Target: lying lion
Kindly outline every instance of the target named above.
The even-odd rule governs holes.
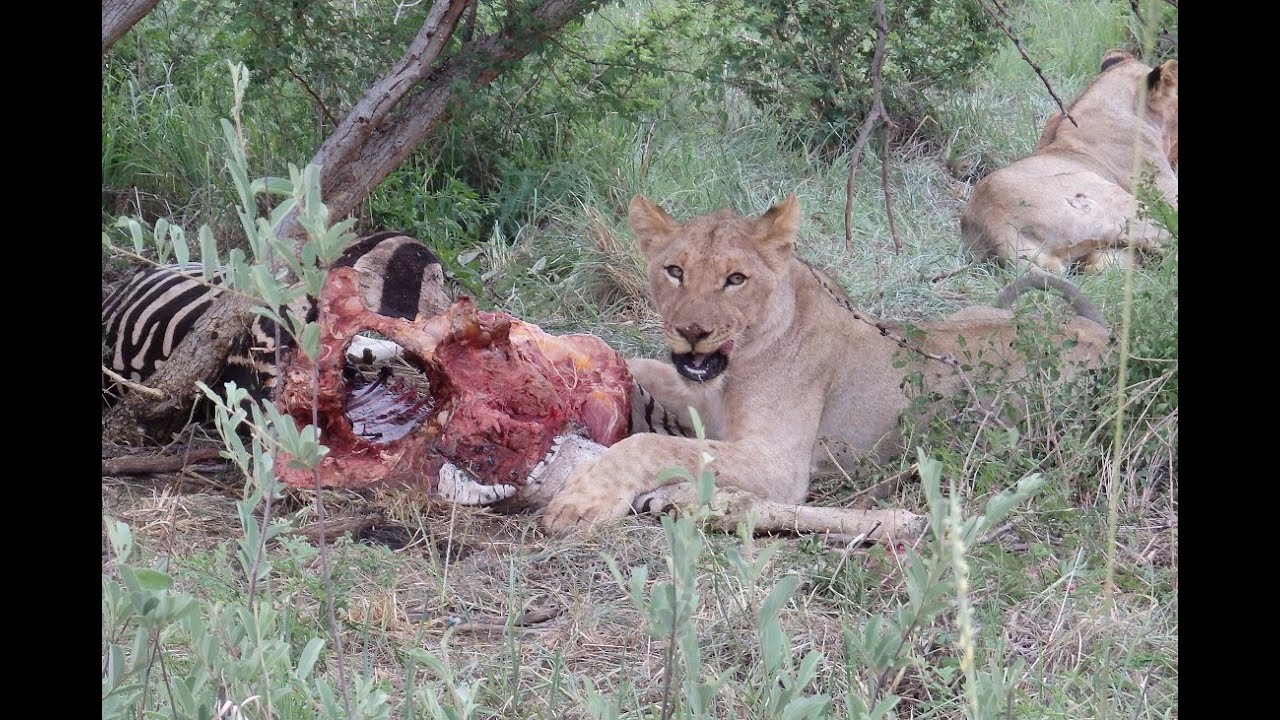
[[[943,320],[923,326],[924,338],[907,340],[901,329],[872,320],[857,310],[831,279],[792,254],[801,210],[793,195],[755,219],[722,211],[680,223],[638,194],[630,203],[629,221],[647,264],[652,295],[662,319],[670,362],[638,358],[627,363],[634,377],[656,402],[635,405],[632,425],[673,426],[652,420],[656,404],[671,410],[693,406],[705,423],[708,441],[653,433],[633,434],[576,467],[548,505],[543,522],[553,530],[626,514],[639,496],[674,480],[659,473],[670,467],[697,468],[707,452],[718,486],[736,488],[777,503],[798,504],[806,501],[812,469],[830,456],[842,464],[877,450],[884,456],[897,449],[899,416],[910,402],[904,387],[909,375],[920,370],[926,390],[952,394],[966,384],[958,359],[976,365],[983,360],[1008,369],[1011,380],[1026,371],[1011,349],[1015,334],[1011,310],[984,306],[968,307]],[[1075,341],[1063,354],[1065,376],[1074,365],[1096,366],[1108,348],[1110,333],[1093,308],[1075,290],[1077,314],[1065,326],[1058,337]],[[1009,302],[1024,285],[1053,284],[1070,292],[1073,285],[1041,274],[1028,276],[1000,296],[1001,304]],[[675,417],[675,427],[692,427],[687,410]]]
[[[1148,251],[1168,240],[1168,232],[1139,217],[1139,204],[1135,194],[1144,175],[1152,177],[1154,188],[1176,209],[1178,192],[1177,163],[1178,64],[1171,59],[1153,70],[1127,53],[1113,50],[1103,55],[1100,74],[1067,108],[1079,127],[1059,115],[1049,119],[1033,154],[989,175],[976,185],[961,218],[961,238],[966,250],[975,256],[1010,263],[1025,259],[1054,274],[1078,264],[1088,271],[1126,263],[1128,243],[1139,251]],[[1143,92],[1146,106],[1138,108]]]

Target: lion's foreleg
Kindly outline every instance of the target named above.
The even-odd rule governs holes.
[[[544,523],[548,528],[557,529],[625,515],[640,494],[661,486],[698,477],[702,471],[712,471],[717,488],[731,487],[773,500],[797,504],[803,502],[808,492],[809,450],[784,447],[761,440],[732,442],[692,439],[643,433],[625,438],[596,459],[580,465],[571,476],[563,489],[548,505]],[[672,468],[681,469],[683,473],[664,472]]]

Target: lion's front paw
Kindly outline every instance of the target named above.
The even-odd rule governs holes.
[[[577,468],[561,490],[548,504],[542,521],[545,528],[554,532],[576,527],[589,526],[600,521],[624,516],[630,512],[632,500],[637,492],[630,489],[616,476],[612,477],[601,471],[600,462],[589,462]]]

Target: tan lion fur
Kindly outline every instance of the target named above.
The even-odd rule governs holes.
[[[1027,260],[1054,274],[1078,264],[1088,271],[1126,263],[1130,233],[1136,251],[1149,251],[1168,240],[1168,232],[1141,218],[1135,191],[1143,174],[1151,173],[1155,188],[1176,209],[1178,198],[1177,158],[1178,62],[1172,59],[1153,69],[1126,53],[1111,50],[1102,57],[1100,74],[1067,108],[1079,127],[1057,114],[1047,122],[1033,154],[992,173],[976,185],[961,218],[961,242],[972,255],[1005,263]],[[1140,96],[1145,91],[1145,109],[1139,113]]]
[[[658,481],[659,472],[676,465],[694,471],[706,451],[718,485],[744,489],[773,502],[804,503],[815,463],[832,453],[842,464],[874,451],[884,456],[897,451],[898,418],[909,403],[903,388],[908,372],[922,371],[926,389],[952,394],[964,385],[953,366],[899,346],[903,330],[864,317],[829,278],[792,254],[801,211],[794,194],[756,219],[725,210],[680,223],[639,194],[630,203],[629,221],[647,264],[652,295],[663,322],[666,344],[674,353],[725,353],[729,359],[722,373],[706,382],[693,382],[678,374],[672,363],[645,358],[628,361],[634,377],[669,411],[694,405],[705,424],[708,441],[648,433],[631,435],[575,470],[563,490],[549,503],[544,522],[552,530],[626,514],[637,496],[673,480]],[[1011,348],[1015,334],[1010,309],[974,305],[924,327],[919,346],[929,354],[961,358],[968,351],[996,364],[1009,366],[1013,377],[1024,371]],[[1065,327],[1062,334],[1077,343],[1062,355],[1069,363],[1095,364],[1109,346],[1109,329],[1077,315]],[[895,357],[907,363],[895,368]],[[680,419],[688,426],[687,410]]]

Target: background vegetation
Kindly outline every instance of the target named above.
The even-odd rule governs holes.
[[[584,538],[548,538],[529,520],[430,504],[408,492],[326,496],[330,545],[317,543],[315,504],[270,486],[261,469],[103,482],[103,717],[941,717],[1148,718],[1178,716],[1177,449],[1178,445],[1177,244],[1134,276],[1129,377],[1107,368],[1087,387],[1050,391],[1033,381],[1031,407],[1011,433],[972,423],[934,427],[913,439],[926,454],[815,483],[814,502],[843,505],[918,461],[923,483],[904,483],[886,503],[933,515],[939,534],[916,548],[834,549],[813,538],[757,540],[703,534],[693,522],[633,518]],[[844,246],[843,207],[851,139],[868,105],[872,2],[629,0],[608,5],[558,35],[465,104],[361,205],[356,229],[403,228],[442,253],[460,290],[553,331],[592,331],[626,354],[656,353],[661,343],[625,218],[626,201],[640,191],[681,217],[727,207],[754,213],[794,191],[804,207],[800,254],[831,272],[867,312],[904,321],[931,318],[991,297],[1010,275],[968,263],[959,250],[957,218],[973,181],[1029,151],[1054,106],[1037,77],[990,20],[998,11],[1065,100],[1091,80],[1103,50],[1125,45],[1153,63],[1176,52],[1176,3],[1142,3],[1147,38],[1129,2],[890,2],[886,108],[896,125],[886,157],[903,253],[894,255],[878,181],[882,153],[865,154],[853,210],[854,246]],[[227,61],[244,62],[253,76],[242,108],[248,164],[255,175],[288,176],[288,165],[305,163],[364,88],[400,53],[420,24],[424,6],[391,2],[177,0],[161,3],[103,58],[103,230],[123,213],[213,229],[221,247],[245,247],[222,125],[233,104]],[[1078,279],[1116,326],[1121,319],[1124,275]],[[533,630],[513,622],[524,610],[559,607],[560,617]],[[114,280],[129,263],[104,253],[104,283]],[[1127,413],[1115,444],[1114,407],[1123,381]],[[1024,304],[1052,314],[1057,304],[1034,296]]]

